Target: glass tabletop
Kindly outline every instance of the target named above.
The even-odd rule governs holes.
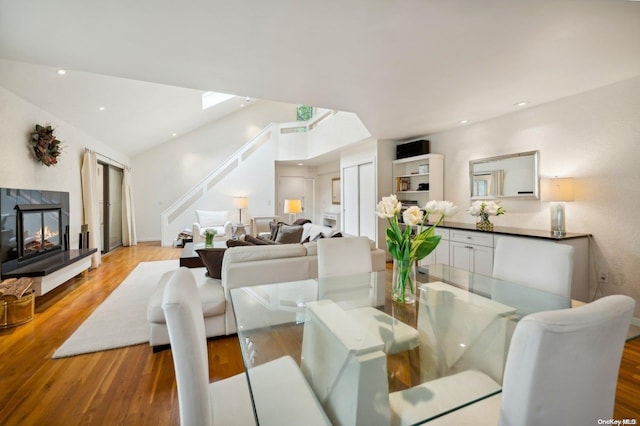
[[[287,371],[278,370],[278,376],[300,377],[299,392],[309,391],[311,412],[318,405],[328,418],[317,417],[318,424],[420,424],[468,404],[501,392],[502,377],[511,335],[518,320],[531,312],[567,308],[577,303],[567,298],[443,265],[430,265],[419,269],[416,303],[408,305],[392,303],[389,296],[387,271],[343,277],[323,278],[231,289],[231,296],[239,338],[257,424],[286,423],[288,416],[300,415],[301,408],[282,410],[274,417],[273,400],[283,393],[280,380],[264,372],[283,359],[291,360]],[[313,424],[310,418],[305,418],[305,424]]]

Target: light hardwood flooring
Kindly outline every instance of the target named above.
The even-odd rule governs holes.
[[[102,266],[73,279],[64,285],[36,301],[36,314],[34,320],[24,325],[0,331],[0,425],[177,425],[179,421],[176,386],[170,349],[155,354],[147,344],[59,359],[51,359],[54,352],[129,273],[141,261],[178,259],[182,250],[174,248],[162,248],[156,243],[142,243],[135,247],[118,249],[104,257]],[[640,338],[626,344],[620,372],[614,417],[640,419]],[[208,342],[211,381],[222,379],[244,371],[237,337],[231,336],[213,339]]]

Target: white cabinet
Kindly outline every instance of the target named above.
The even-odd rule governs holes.
[[[449,238],[450,240],[450,230],[445,228],[439,228],[439,227],[435,229],[434,234],[440,236],[441,238],[440,242],[436,248],[433,252],[423,259],[419,261],[419,266],[425,266],[435,264],[444,264],[448,265],[450,257],[449,249],[450,245]]]
[[[572,275],[571,298],[577,300],[586,302],[590,300],[589,295],[589,238],[585,236],[580,238],[573,238],[555,241],[556,244],[561,244],[574,246]],[[494,239],[496,245],[498,240],[504,238],[515,239],[513,238],[522,239],[527,237],[508,236],[496,234]]]
[[[393,161],[393,190],[399,200],[407,202],[416,202],[421,208],[430,200],[442,200],[444,196],[443,185],[443,155],[439,154],[427,154]]]
[[[473,231],[466,229],[459,229],[454,226],[447,228],[437,227],[435,233],[441,236],[441,241],[434,251],[428,256],[419,262],[419,266],[427,266],[431,264],[443,264],[489,276],[493,275],[494,250],[498,240],[502,238],[514,238],[523,239],[540,238],[540,236],[523,234],[519,235],[514,234],[510,235],[485,231]],[[548,241],[552,241],[557,244],[566,244],[574,247],[571,297],[576,300],[589,301],[589,236],[586,234],[575,237],[558,240],[551,238],[544,239]]]
[[[462,269],[485,275],[492,275],[493,265],[493,234],[489,234],[482,232],[455,230],[451,230],[450,235],[450,265]]]

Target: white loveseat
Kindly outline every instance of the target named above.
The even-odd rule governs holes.
[[[229,292],[234,288],[279,282],[314,278],[318,277],[317,243],[311,242],[303,244],[292,244],[232,247],[225,250],[221,273],[222,279],[216,279],[205,276],[206,268],[196,268],[190,269],[196,280],[203,307],[206,333],[207,337],[232,334],[236,332],[235,320]],[[163,276],[149,301],[147,315],[150,327],[150,346],[169,345],[169,337],[161,305],[163,289],[174,271],[170,271]],[[371,241],[372,266],[374,271],[385,271],[385,250],[377,249]]]
[[[192,236],[194,243],[200,242],[204,240],[204,235],[206,230],[213,230],[217,233],[214,238],[218,240],[225,240],[231,238],[233,233],[232,223],[228,218],[230,213],[226,210],[218,211],[196,210],[196,215],[197,221],[193,223]]]

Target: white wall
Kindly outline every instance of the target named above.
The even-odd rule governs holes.
[[[275,122],[291,121],[295,116],[295,105],[263,101],[259,101],[237,112],[156,147],[132,158],[137,234],[140,241],[160,239],[160,213],[202,180],[213,170],[270,123]],[[255,183],[259,185],[267,184],[260,192],[261,197],[250,197],[248,213],[259,215],[274,208],[267,203],[273,198],[273,179],[270,187],[264,177],[264,171],[274,166],[266,164],[267,168],[243,168],[244,175],[239,181],[237,176],[223,185],[219,185],[202,206],[210,210],[231,209],[231,197],[238,195],[251,195],[251,185]],[[193,216],[177,228],[190,227],[195,218],[195,207]],[[268,156],[265,160],[273,162],[273,156]]]
[[[621,293],[630,295],[640,302],[640,208],[640,77],[484,122],[429,136],[432,152],[445,154],[445,197],[461,207],[461,211],[453,220],[472,223],[475,219],[465,212],[469,204],[468,160],[539,149],[541,177],[576,177],[575,201],[567,204],[567,231],[572,232],[592,233],[593,237],[590,294],[594,295],[596,270],[608,270],[611,283],[601,286],[605,294]],[[538,200],[526,201],[506,201],[502,203],[508,213],[493,220],[496,225],[549,230],[549,204]],[[640,303],[635,313],[640,315]]]
[[[81,224],[84,223],[83,216],[80,170],[85,147],[112,158],[125,165],[129,163],[128,157],[112,149],[105,144],[89,136],[82,131],[28,102],[0,86],[0,187],[43,190],[64,191],[70,193],[70,247],[77,247]],[[63,142],[63,151],[58,164],[47,167],[36,161],[28,141],[35,124],[51,124],[56,130],[56,137]]]

